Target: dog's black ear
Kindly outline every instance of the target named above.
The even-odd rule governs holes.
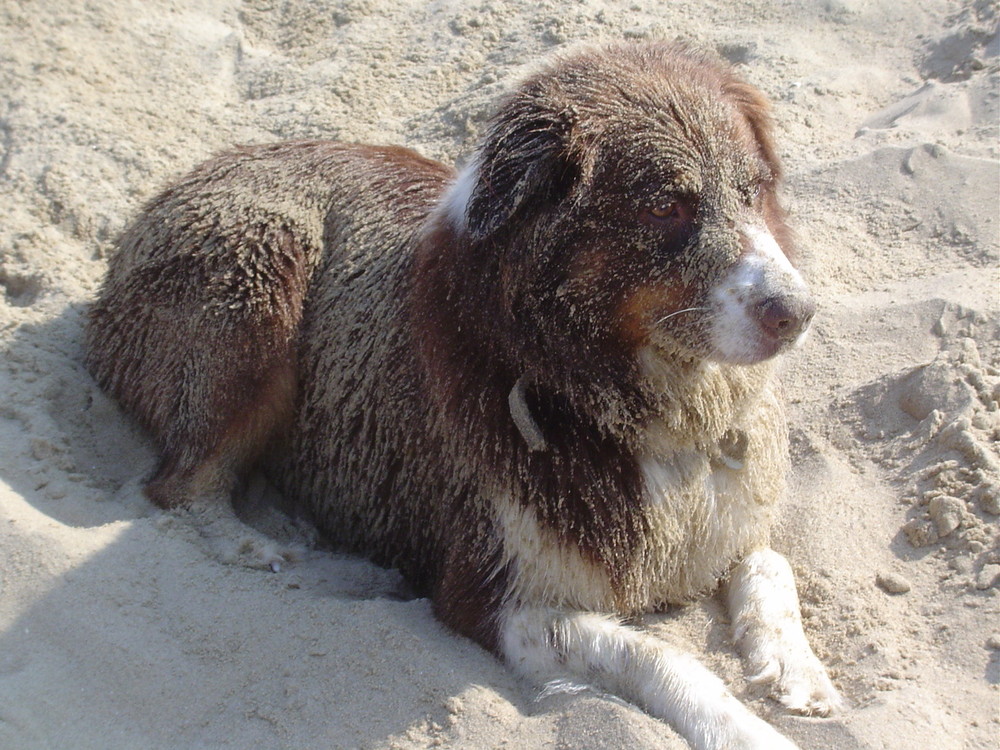
[[[468,199],[465,216],[469,233],[477,239],[485,239],[507,224],[524,204],[539,201],[558,202],[570,191],[577,172],[569,156],[568,140],[570,125],[568,118],[546,106],[539,92],[526,87],[505,104],[493,121],[477,154],[477,177]]]

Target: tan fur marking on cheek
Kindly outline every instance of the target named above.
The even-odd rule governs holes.
[[[623,340],[638,348],[648,343],[649,334],[659,321],[690,306],[691,292],[688,285],[678,282],[670,284],[642,286],[628,293],[623,299],[616,312],[616,319]]]

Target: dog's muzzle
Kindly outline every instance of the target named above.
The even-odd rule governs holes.
[[[714,358],[720,361],[738,364],[750,364],[764,360],[801,341],[808,329],[815,314],[816,306],[800,274],[791,264],[769,231],[756,227],[745,227],[746,251],[719,283],[711,294],[714,312],[711,336]]]

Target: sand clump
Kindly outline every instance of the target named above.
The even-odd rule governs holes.
[[[909,506],[908,519],[901,529],[908,543],[917,549],[936,547],[955,573],[950,583],[984,589],[994,585],[995,577],[990,573],[1000,561],[1000,450],[1000,368],[996,321],[959,307],[945,307],[933,331],[942,337],[942,349],[932,361],[886,379],[877,397],[869,391],[867,397],[877,399],[881,419],[885,419],[895,399],[898,411],[893,437],[883,442],[879,462],[894,472],[905,489],[900,502]]]

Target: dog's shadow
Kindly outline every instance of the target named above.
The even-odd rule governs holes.
[[[377,745],[420,726],[453,726],[447,700],[483,685],[526,715],[532,713],[531,696],[502,665],[479,647],[450,633],[434,617],[428,599],[414,599],[398,573],[315,544],[302,559],[276,573],[212,560],[183,515],[156,510],[141,494],[142,482],[153,471],[156,455],[149,439],[93,382],[83,365],[82,328],[84,305],[70,305],[46,322],[24,324],[8,335],[6,391],[0,411],[0,480],[0,508],[10,540],[0,547],[0,590],[11,614],[0,636],[0,702],[6,706],[0,728],[0,746],[35,747],[51,740],[47,727],[76,725],[81,746],[116,746],[105,729],[128,715],[128,728],[117,746],[143,745],[164,747],[181,745],[310,746],[317,736],[329,736],[354,747]],[[242,506],[244,521],[277,523],[265,491]],[[31,718],[30,705],[48,705],[44,723]],[[47,574],[20,574],[29,558]],[[50,665],[46,679],[28,679],[44,663]]]

